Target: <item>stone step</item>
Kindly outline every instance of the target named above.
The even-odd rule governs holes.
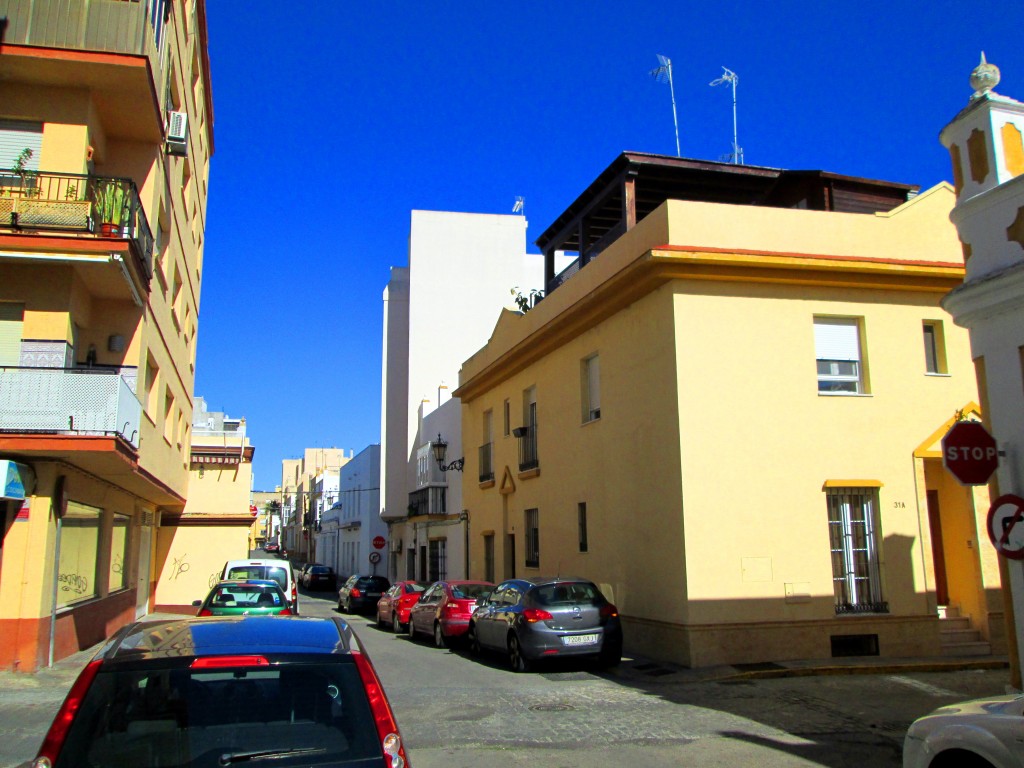
[[[973,656],[987,656],[991,655],[991,647],[989,643],[981,641],[973,642],[942,644],[940,653],[944,656],[960,657]]]
[[[971,627],[970,619],[966,617],[962,617],[958,618],[952,618],[940,619],[940,631],[953,631],[966,629],[970,629]]]
[[[954,605],[940,606],[937,609],[940,619],[951,618],[960,618],[960,611],[959,606]]]
[[[944,628],[940,631],[940,643],[943,645],[977,642],[981,641],[980,633],[976,630],[972,629],[952,629],[948,630]]]

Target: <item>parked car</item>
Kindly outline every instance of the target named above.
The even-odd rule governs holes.
[[[377,623],[379,627],[391,626],[396,635],[405,630],[408,624],[409,610],[418,601],[429,584],[425,582],[413,581],[400,581],[391,586],[381,597],[377,604]]]
[[[47,732],[33,766],[59,768],[75,766],[226,766],[269,761],[282,766],[311,765],[408,765],[402,738],[381,682],[357,637],[342,619],[246,616],[240,617],[175,619],[134,623],[117,632],[81,672]]]
[[[408,625],[408,634],[411,639],[415,639],[417,634],[431,635],[437,647],[445,647],[456,639],[460,639],[466,634],[471,616],[476,608],[478,599],[486,597],[494,588],[495,584],[485,581],[438,581],[428,588],[409,612]]]
[[[198,608],[197,616],[254,615],[292,615],[287,598],[277,582],[270,580],[226,580],[218,583],[213,587],[205,599],[194,601],[193,606]]]
[[[320,564],[309,564],[303,570],[300,577],[300,581],[303,587],[309,590],[324,589],[334,590],[337,589],[337,578],[333,568]]]
[[[236,579],[268,579],[278,582],[288,599],[291,611],[295,614],[299,614],[298,589],[290,563],[278,559],[260,558],[253,558],[244,560],[231,560],[226,562],[221,575],[221,580]]]
[[[467,638],[471,650],[476,653],[487,649],[507,654],[510,665],[516,671],[528,671],[539,658],[592,657],[603,666],[617,665],[621,659],[623,636],[617,608],[606,599],[595,584],[585,579],[556,577],[552,578],[512,579],[500,583],[477,608],[470,619]]]
[[[263,547],[264,551],[267,553],[276,553],[280,552],[280,544],[273,542],[266,542]]]
[[[338,608],[339,612],[353,613],[364,613],[374,609],[382,594],[388,590],[391,585],[388,579],[382,576],[375,576],[355,574],[349,577],[339,590]]]
[[[1024,696],[1017,694],[963,702],[942,707],[914,721],[908,730],[904,740],[903,757],[903,768],[937,768],[944,766],[970,768],[1023,768],[1024,755],[1021,751],[1021,735],[1024,730]]]

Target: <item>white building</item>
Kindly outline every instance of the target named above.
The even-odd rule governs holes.
[[[317,553],[320,562],[333,568],[340,577],[360,573],[384,573],[386,565],[386,546],[375,546],[385,540],[388,528],[379,516],[380,502],[379,482],[380,472],[380,445],[371,445],[355,456],[340,469],[336,499],[322,514],[317,535]]]
[[[955,323],[969,330],[972,353],[978,373],[983,418],[1003,454],[991,488],[996,509],[1001,495],[1024,496],[1024,103],[999,95],[991,90],[999,81],[999,70],[983,61],[972,73],[971,85],[975,90],[968,104],[940,134],[940,140],[951,153],[957,202],[950,216],[964,246],[966,269],[965,282],[943,299],[943,307],[953,315]],[[1024,647],[1024,562],[1000,557],[1001,578],[1011,597],[1007,615],[1013,686],[1020,687]],[[1024,526],[1014,524],[1006,545],[1019,552],[1024,549]]]
[[[494,319],[502,308],[517,309],[513,290],[525,295],[543,286],[544,256],[526,253],[526,220],[523,216],[429,211],[411,211],[408,267],[392,267],[390,280],[384,292],[384,310],[380,487],[383,495],[380,516],[389,526],[389,560],[386,574],[390,579],[411,578],[436,579],[442,567],[449,578],[465,577],[465,521],[461,506],[461,471],[440,472],[430,454],[430,444],[439,436],[450,445],[446,463],[462,457],[460,413],[457,404],[447,405],[449,391],[455,387],[462,362],[486,344],[493,329]],[[450,410],[431,417],[441,402]],[[476,453],[466,467],[478,467]],[[465,450],[474,453],[478,447],[470,444]]]

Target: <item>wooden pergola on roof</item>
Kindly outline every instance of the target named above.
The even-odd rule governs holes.
[[[545,257],[545,285],[547,294],[668,199],[842,212],[871,213],[888,211],[907,201],[919,186],[845,176],[821,171],[795,171],[746,165],[739,165],[624,151],[535,241]],[[554,275],[554,255],[556,251],[576,252],[580,255],[575,263],[558,276]]]

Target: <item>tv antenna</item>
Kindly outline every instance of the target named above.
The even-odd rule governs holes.
[[[715,86],[727,83],[731,84],[732,89],[733,109],[733,135],[732,152],[730,156],[732,164],[743,164],[743,149],[738,145],[737,128],[737,109],[736,88],[738,81],[738,75],[734,72],[723,66],[723,75],[709,83],[710,86]]]
[[[667,82],[670,86],[670,90],[675,131],[675,138],[677,150],[677,157],[680,157],[680,147],[676,106],[672,76],[672,69],[671,60],[667,57],[657,53],[657,58],[659,62],[660,66],[650,71],[650,75],[654,77],[659,83],[663,83]]]

